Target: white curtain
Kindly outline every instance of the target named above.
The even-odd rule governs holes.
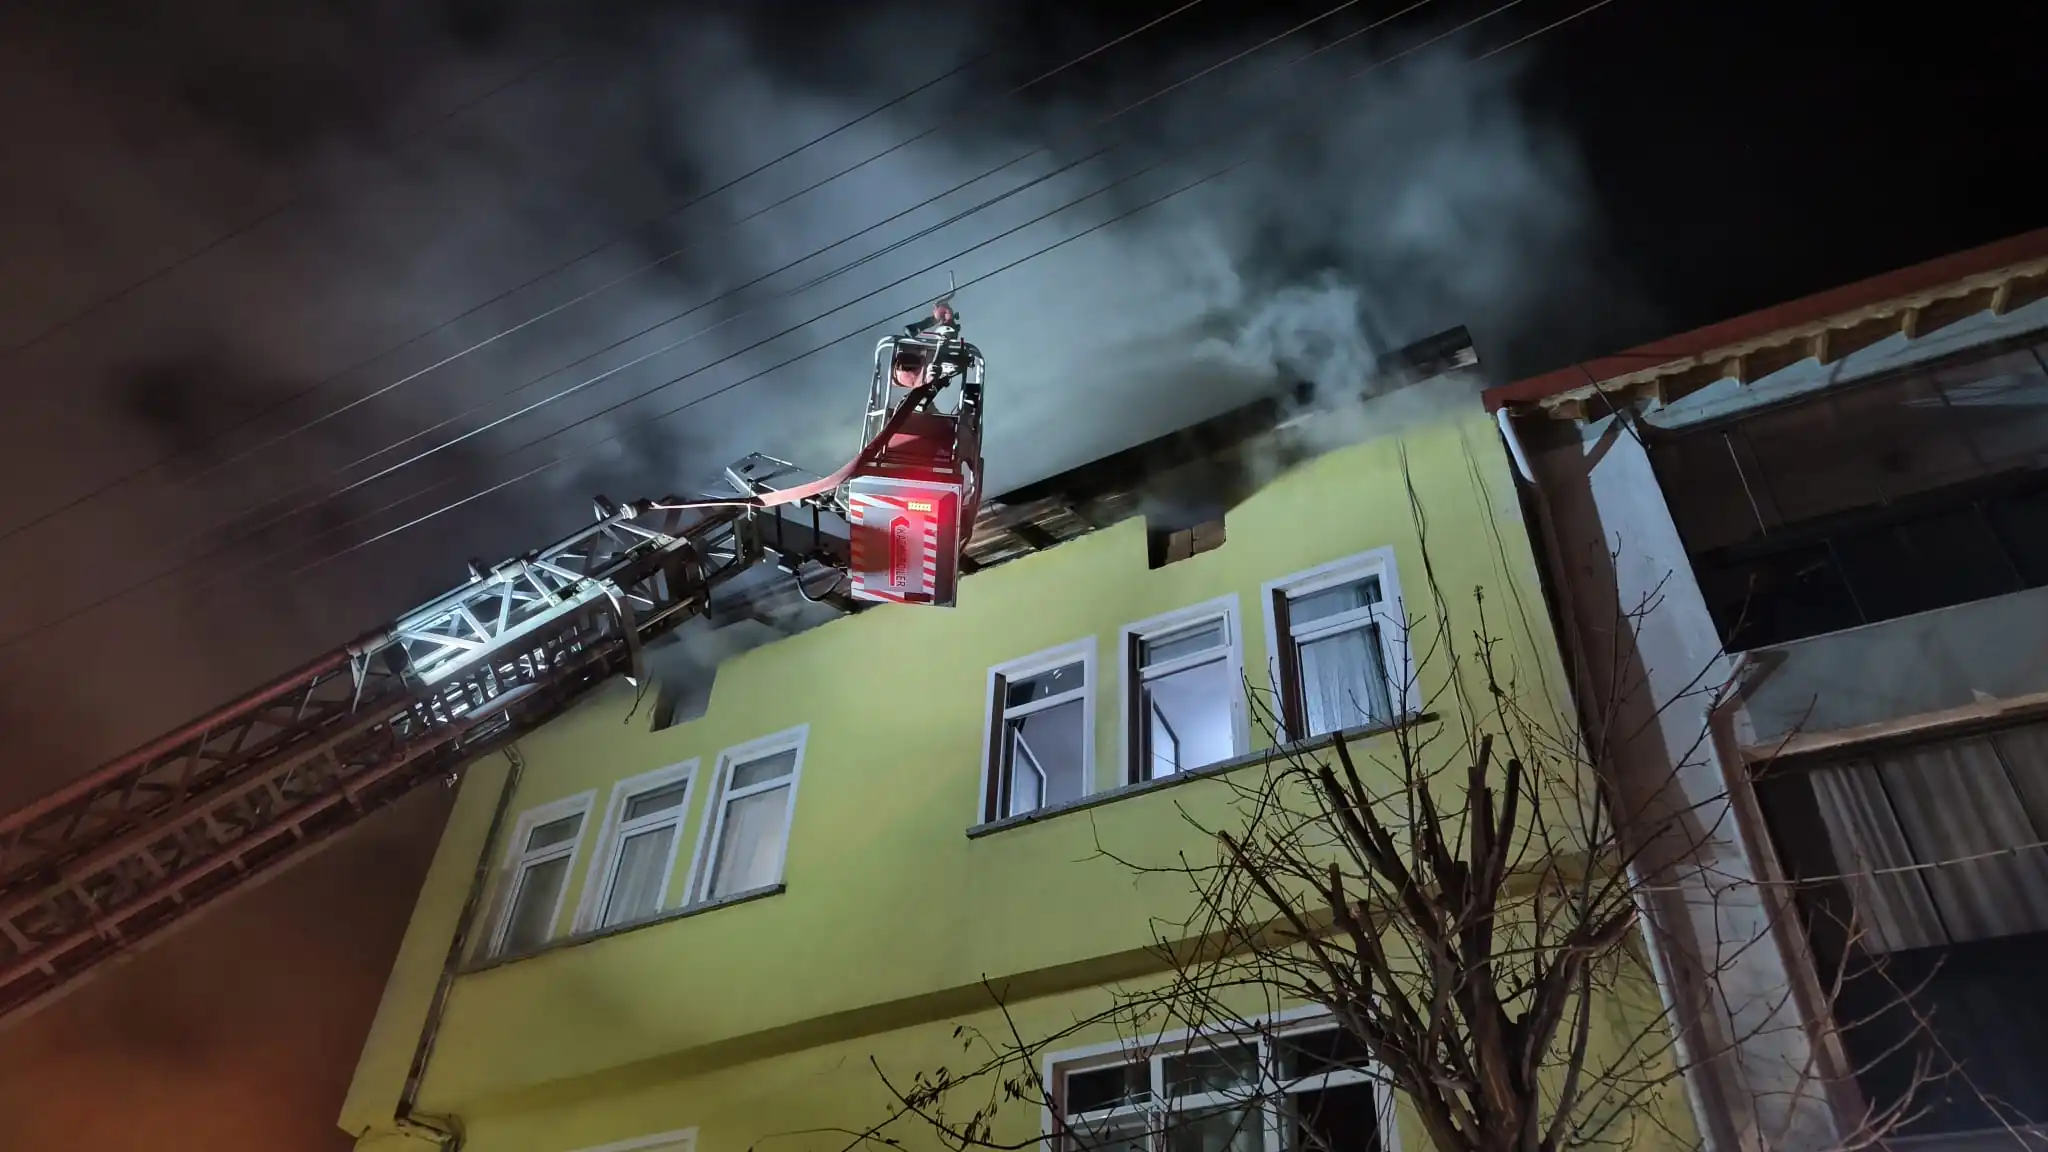
[[[1892,951],[2048,930],[2048,849],[2039,847],[2048,834],[2048,727],[2035,727],[1914,747],[1813,771],[1813,788],[1837,863],[1857,909],[1866,949]]]
[[[1945,942],[1938,914],[1918,872],[1891,871],[1915,864],[1912,852],[1893,815],[1876,773],[1861,765],[1815,769],[1811,782],[1839,872],[1845,875],[1857,922],[1853,926],[1867,952],[1890,952],[1931,946]]]
[[[782,852],[786,834],[788,788],[782,787],[748,795],[728,803],[708,896],[711,900],[772,885],[779,881]]]
[[[1340,730],[1386,722],[1393,715],[1376,625],[1368,625],[1297,645],[1307,738]]]
[[[622,844],[602,922],[605,927],[644,917],[656,913],[674,831],[673,824],[629,835]]]

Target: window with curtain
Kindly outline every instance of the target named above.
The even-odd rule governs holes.
[[[714,811],[714,824],[701,900],[717,900],[781,883],[801,747],[797,744],[763,752],[732,755],[727,761]]]
[[[1838,873],[1853,905],[1860,947],[1871,953],[1898,952],[2048,930],[2048,828],[2048,726],[2037,725],[1879,753],[1809,770],[1808,780]]]
[[[993,669],[992,729],[989,745],[990,760],[983,820],[997,820],[1080,798],[1090,790],[1089,771],[1092,728],[1088,705],[1089,661],[1081,646],[1069,646]]]
[[[1161,778],[1219,763],[1242,752],[1239,721],[1242,688],[1238,673],[1234,614],[1226,610],[1152,625],[1136,625],[1127,631],[1127,683],[1134,686],[1129,695],[1129,783]]]
[[[602,928],[638,920],[659,911],[670,873],[689,788],[689,775],[652,784],[627,796],[617,815],[618,822],[611,838],[612,854],[605,872],[604,888],[596,926]]]
[[[1284,584],[1271,589],[1278,693],[1285,727],[1291,739],[1310,739],[1340,730],[1389,724],[1396,715],[1395,700],[1404,694],[1389,672],[1400,669],[1398,623],[1387,595],[1390,573],[1354,563],[1327,573]]]
[[[1990,1130],[2021,1117],[2048,1121],[2048,1087],[2036,1070],[2048,1066],[2048,989],[2038,975],[2048,964],[2048,740],[2048,725],[2036,723],[1909,745],[1873,746],[1809,765],[1779,764],[1758,776],[1757,793],[1776,853],[1794,887],[1816,974],[1827,994],[1857,1086],[1874,1110],[1910,1103],[1899,1137]],[[1957,1091],[1928,1086],[1930,1070],[1939,1083],[1962,1085]],[[1968,1080],[1946,1077],[1954,1062]]]
[[[1346,1032],[1325,1026],[1267,1036],[1201,1038],[1145,1056],[1118,1056],[1077,1061],[1055,1070],[1056,1102],[1067,1135],[1064,1152],[1382,1152],[1392,1113],[1362,1050]]]
[[[495,951],[498,955],[514,955],[537,949],[551,937],[554,922],[570,873],[585,814],[579,810],[563,815],[521,821],[527,827],[511,870],[511,888]]]

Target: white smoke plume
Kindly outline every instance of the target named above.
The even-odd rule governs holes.
[[[178,464],[1,543],[6,562],[54,567],[53,594],[15,602],[0,625],[11,631],[63,613],[183,559],[201,563],[8,652],[24,709],[62,680],[148,694],[162,725],[458,581],[465,561],[534,548],[578,522],[596,491],[621,499],[706,486],[725,463],[756,449],[825,471],[852,451],[875,337],[913,318],[957,275],[967,334],[990,357],[989,482],[998,492],[1230,408],[1291,379],[1354,393],[1378,354],[1464,323],[1496,369],[1571,348],[1616,300],[1572,143],[1519,106],[1513,56],[1472,65],[1478,31],[1346,84],[1341,79],[1441,29],[1428,8],[1292,68],[1286,62],[1370,19],[1353,12],[1092,130],[1086,125],[1275,31],[1280,17],[1186,34],[1172,21],[1012,100],[1010,86],[1157,13],[1121,5],[1052,47],[1018,33],[1047,19],[1036,6],[892,4],[794,11],[791,4],[526,6],[408,3],[246,6],[213,0],[166,15],[138,2],[103,20],[53,2],[11,7],[0,42],[0,164],[53,177],[5,187],[0,343],[15,344],[187,252],[205,253],[0,364],[30,449],[0,459],[1,523],[16,525],[172,451]],[[223,678],[166,693],[145,671],[110,674],[86,654],[137,645],[208,654]],[[574,459],[290,579],[293,568],[503,482],[571,449]],[[602,382],[369,482],[342,487],[603,371]],[[846,123],[980,51],[987,60],[850,128]],[[1246,156],[1234,173],[1083,236],[1093,226]],[[1040,146],[1044,151],[882,228],[848,237]],[[366,366],[349,367],[537,276],[539,281]],[[835,128],[832,137],[678,213],[677,207]],[[522,445],[679,376],[680,381],[530,449]],[[338,374],[335,382],[217,441],[222,431]],[[274,445],[280,432],[386,388],[381,395]],[[1010,197],[911,241],[912,234],[1020,186]],[[214,248],[208,241],[273,211],[275,217]],[[1077,235],[1058,249],[980,281],[1002,265]],[[794,194],[890,147],[888,158]],[[956,256],[1093,191],[1076,206]],[[623,232],[628,239],[542,277]]]

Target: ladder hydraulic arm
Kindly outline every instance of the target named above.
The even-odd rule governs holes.
[[[473,564],[468,582],[382,628],[121,757],[0,822],[0,1017],[59,993],[219,897],[281,868],[423,782],[450,777],[461,765],[545,721],[573,698],[614,674],[637,675],[642,645],[705,609],[715,587],[774,552],[786,521],[775,513],[742,507],[676,508],[648,501],[615,508],[600,500],[595,521],[542,549],[486,569]]]
[[[842,469],[821,478],[795,480],[792,466],[756,454],[725,470],[735,495],[597,506],[595,521],[542,549],[486,569],[472,564],[469,581],[378,630],[128,754],[0,822],[0,1018],[54,996],[219,897],[299,859],[367,814],[544,722],[572,699],[615,673],[639,677],[644,645],[708,608],[715,588],[766,558],[795,575],[814,563],[836,572],[825,596],[834,600],[948,605],[980,497],[981,354],[959,338],[959,316],[942,300],[930,318],[879,344],[861,448]],[[846,521],[848,536],[836,540],[821,530],[821,513]],[[950,412],[936,403],[949,390],[958,394]]]

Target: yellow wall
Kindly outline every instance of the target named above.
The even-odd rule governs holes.
[[[1116,635],[1126,623],[1236,593],[1248,675],[1263,683],[1266,655],[1260,584],[1334,559],[1392,545],[1410,613],[1427,611],[1421,541],[1403,478],[1403,453],[1428,525],[1429,555],[1454,612],[1469,610],[1472,588],[1486,586],[1490,618],[1520,679],[1561,710],[1563,679],[1498,434],[1474,403],[1465,415],[1335,452],[1288,472],[1230,513],[1222,549],[1148,571],[1143,523],[1133,521],[968,579],[955,610],[879,608],[748,653],[722,666],[705,717],[657,733],[626,719],[633,697],[618,684],[520,743],[528,766],[512,812],[594,789],[598,792],[558,932],[566,932],[613,782],[695,757],[702,761],[668,902],[680,900],[721,749],[802,724],[809,727],[781,894],[578,944],[465,975],[457,980],[419,1108],[468,1117],[476,1149],[571,1149],[662,1127],[653,1117],[700,1091],[727,1102],[723,1068],[758,1058],[794,1078],[861,1038],[953,1017],[983,1004],[982,978],[1011,979],[1033,994],[1055,995],[1139,972],[1153,919],[1187,900],[1185,881],[1140,877],[1092,854],[1097,844],[1164,861],[1190,838],[1179,808],[1220,813],[1224,790],[1198,781],[975,838],[988,668],[1059,644],[1094,637],[1097,788],[1111,786],[1120,767]],[[353,1133],[385,1128],[504,774],[496,759],[469,773],[340,1122]],[[545,1116],[516,1134],[507,1115]],[[781,1118],[789,1097],[766,1093]]]

